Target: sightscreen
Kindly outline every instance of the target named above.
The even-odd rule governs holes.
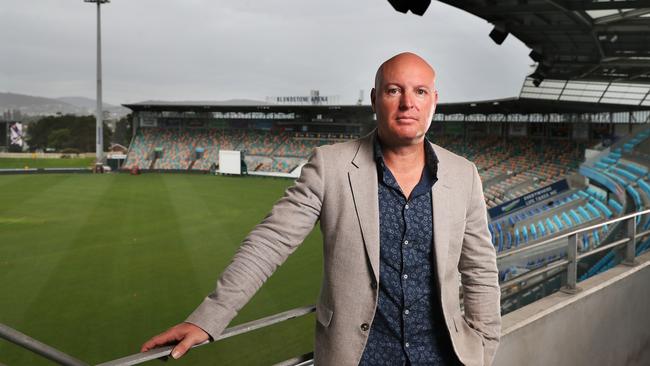
[[[241,175],[241,152],[239,151],[219,150],[219,169],[222,174],[232,174]]]

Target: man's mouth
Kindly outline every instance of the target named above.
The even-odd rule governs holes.
[[[417,117],[413,116],[397,116],[396,120],[402,122],[413,122],[418,120]]]

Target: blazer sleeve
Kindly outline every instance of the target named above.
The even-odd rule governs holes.
[[[285,193],[262,222],[255,227],[244,240],[230,263],[218,279],[215,290],[207,296],[194,312],[185,321],[194,324],[206,331],[215,340],[230,322],[270,276],[303,241],[313,228],[320,215],[324,192],[323,159],[320,148],[315,148],[308,162],[303,166],[301,176]]]
[[[473,175],[472,182],[472,188],[467,210],[467,218],[459,267],[463,292],[463,298],[465,317],[468,323],[484,340],[484,365],[491,365],[494,358],[500,337],[501,324],[500,307],[500,289],[498,281],[498,271],[496,261],[496,251],[491,243],[489,231],[487,225],[487,214],[481,181],[476,166],[472,164]]]

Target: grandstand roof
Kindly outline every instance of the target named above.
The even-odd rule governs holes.
[[[519,114],[546,113],[589,113],[612,112],[622,112],[636,110],[650,110],[650,106],[646,107],[589,102],[562,101],[525,98],[508,98],[502,99],[472,102],[455,103],[439,104],[436,111],[437,113],[452,114]]]
[[[650,0],[534,0],[524,1],[502,0],[441,0],[442,2],[464,10],[486,20],[496,26],[489,36],[500,44],[508,33],[512,34],[533,50],[529,56],[538,63],[537,70],[530,76],[540,81],[544,79],[608,81],[641,82],[650,83]]]
[[[310,111],[314,112],[332,110],[342,110],[366,112],[371,106],[363,105],[292,105],[270,104],[263,102],[257,102],[249,104],[224,104],[224,102],[186,101],[180,102],[156,101],[146,101],[142,102],[129,104],[123,104],[123,106],[134,111],[148,111],[146,110],[158,111],[162,110],[169,111],[214,111],[243,112],[266,111],[275,111],[288,113],[296,111]]]
[[[435,112],[447,114],[489,114],[493,113],[510,114],[553,113],[585,113],[616,112],[636,110],[650,110],[650,106],[635,106],[590,102],[564,101],[524,98],[510,98],[471,102],[453,103],[440,103]],[[144,102],[122,105],[135,111],[198,111],[245,112],[266,111],[271,112],[275,111],[286,113],[308,111],[312,113],[325,112],[335,110],[340,112],[359,113],[372,113],[371,107],[367,105],[276,105],[270,104],[248,105],[224,105],[217,102],[213,103],[199,102]]]

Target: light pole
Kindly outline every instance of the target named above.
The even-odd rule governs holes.
[[[96,103],[96,164],[100,164],[103,159],[103,119],[102,89],[102,80],[101,57],[101,4],[109,3],[109,0],[83,0],[87,3],[97,3],[97,66]]]

